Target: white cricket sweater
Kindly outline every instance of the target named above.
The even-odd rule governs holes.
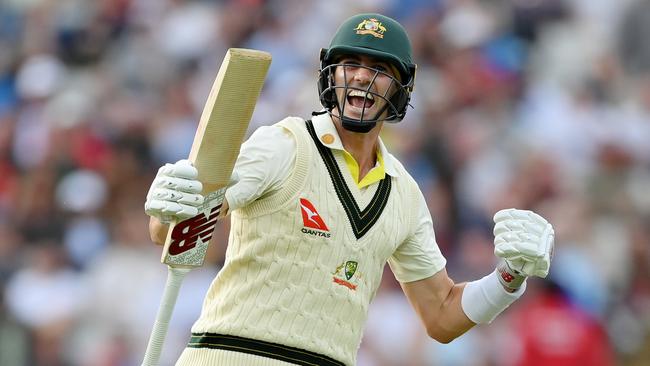
[[[328,148],[319,141],[321,152],[314,141],[319,127],[308,132],[304,119],[290,117],[278,123],[295,135],[296,152],[293,170],[283,188],[248,205],[232,212],[230,237],[224,266],[212,284],[205,299],[201,316],[192,328],[193,333],[215,333],[255,339],[303,349],[333,358],[347,365],[354,365],[369,305],[379,286],[384,266],[388,261],[398,280],[407,282],[429,277],[443,268],[446,263],[433,238],[429,240],[415,239],[424,200],[416,183],[391,154],[383,159],[392,159],[398,173],[363,190],[359,189],[346,168],[342,152]],[[328,116],[317,116],[313,123],[332,123]]]

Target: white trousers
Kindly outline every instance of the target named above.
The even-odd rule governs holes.
[[[216,349],[202,348],[185,348],[175,366],[296,366],[294,364],[281,361],[270,358],[262,357],[250,354]]]

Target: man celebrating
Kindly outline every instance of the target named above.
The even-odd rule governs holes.
[[[378,137],[384,122],[400,122],[405,115],[414,84],[416,70],[408,37],[401,24],[381,14],[360,14],[347,19],[336,32],[328,49],[321,50],[318,89],[324,111],[315,113],[311,121],[291,116],[272,126],[261,127],[243,144],[233,175],[237,182],[226,191],[223,212],[231,212],[231,229],[225,264],[207,292],[200,318],[194,324],[190,341],[177,365],[354,365],[369,305],[377,290],[384,266],[387,262],[432,339],[448,343],[478,323],[488,323],[524,293],[526,276],[545,277],[549,270],[554,234],[551,224],[534,212],[510,209],[495,213],[495,254],[502,259],[494,272],[474,282],[455,284],[445,272],[446,261],[437,246],[430,214],[418,185]],[[144,208],[151,218],[150,232],[154,242],[163,243],[169,219],[184,219],[195,215],[202,199],[196,170],[185,159],[161,168],[150,189]]]

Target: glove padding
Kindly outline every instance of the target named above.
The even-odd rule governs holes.
[[[204,197],[201,193],[202,189],[202,184],[196,179],[198,176],[198,171],[188,160],[184,159],[172,164],[166,164],[160,168],[149,190],[145,204],[145,211],[147,215],[154,217],[164,223],[168,223],[175,220],[178,221],[198,215],[198,208],[204,203]]]
[[[552,225],[539,215],[531,211],[514,209],[504,209],[496,213],[494,217],[495,226],[493,231],[494,235],[495,255],[504,259],[510,268],[526,276],[546,277],[549,271],[554,245],[554,231]]]

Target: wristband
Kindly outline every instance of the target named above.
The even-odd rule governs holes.
[[[471,321],[477,324],[483,324],[490,323],[504,310],[524,293],[526,286],[526,281],[522,282],[521,287],[513,293],[507,292],[500,282],[496,270],[488,275],[478,280],[469,282],[466,284],[461,297],[461,305],[464,312]]]

